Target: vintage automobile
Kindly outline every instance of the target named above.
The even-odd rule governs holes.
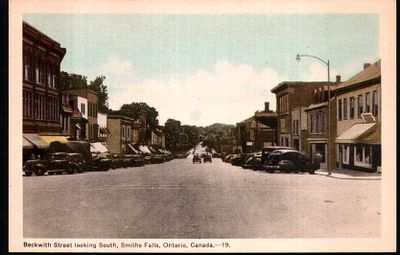
[[[272,151],[277,150],[285,150],[283,149],[290,150],[295,150],[295,149],[291,147],[281,146],[269,146],[262,149],[262,164],[264,164],[268,156]]]
[[[240,166],[249,158],[255,154],[253,153],[242,153],[240,154],[239,154],[231,159],[230,163],[235,166]]]
[[[33,160],[28,160],[24,163],[23,168],[23,170],[26,176],[30,176],[34,173],[35,175],[40,176],[44,174],[47,170],[47,164],[45,160],[41,159],[31,159]]]
[[[195,162],[199,163],[202,163],[202,159],[201,154],[197,153],[196,152],[193,156],[193,161],[192,159],[193,163],[197,163]]]
[[[262,159],[261,161],[262,156],[261,152],[257,153],[256,153],[250,157],[242,164],[242,168],[247,169],[257,170],[261,168],[262,164]]]
[[[272,173],[276,171],[288,173],[291,172],[299,173],[297,172],[307,172],[313,174],[318,169],[316,164],[311,162],[311,160],[304,154],[298,151],[294,150],[286,150],[276,150],[270,153],[265,163],[263,164],[262,169],[270,173]]]
[[[89,168],[93,171],[108,171],[111,167],[112,162],[111,159],[106,156],[107,155],[102,153],[96,152],[92,152],[91,155],[91,160],[89,163]]]
[[[129,167],[135,167],[144,166],[145,164],[145,158],[144,160],[143,156],[134,154],[127,154],[123,156],[125,157],[124,158],[125,164],[126,165]]]
[[[74,172],[78,170],[78,166],[68,154],[69,153],[63,152],[62,152],[51,153],[47,161],[47,171],[49,175],[51,175],[55,173],[58,174],[62,174],[60,173],[66,172],[69,174],[73,174]]]
[[[68,153],[68,154],[71,158],[74,163],[76,164],[76,168],[78,173],[81,173],[87,170],[88,169],[88,165],[86,161],[84,160],[83,156],[79,153]]]
[[[208,162],[212,163],[210,162],[212,162],[212,157],[210,153],[204,153],[202,154],[203,162],[203,163]]]

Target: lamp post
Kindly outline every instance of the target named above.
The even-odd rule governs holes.
[[[327,161],[328,175],[331,175],[330,148],[331,141],[330,124],[330,112],[331,114],[330,105],[330,65],[329,60],[326,61],[316,56],[310,55],[303,55],[297,54],[296,59],[298,61],[302,60],[301,59],[301,57],[308,57],[316,59],[323,63],[327,66],[328,84],[328,118],[327,124],[328,128],[327,130],[328,134],[327,147],[327,158],[326,156]]]

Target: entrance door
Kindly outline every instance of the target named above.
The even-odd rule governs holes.
[[[299,151],[299,139],[293,139],[293,147],[297,150]]]

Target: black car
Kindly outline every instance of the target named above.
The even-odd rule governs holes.
[[[89,168],[93,171],[107,171],[111,168],[112,162],[112,160],[106,156],[106,154],[96,152],[92,152],[91,155],[91,160],[89,164]]]
[[[242,166],[243,163],[252,156],[255,154],[253,153],[242,153],[237,156],[231,159],[230,163],[235,166]]]
[[[298,151],[292,150],[276,150],[271,152],[267,158],[266,162],[263,164],[262,169],[270,173],[272,173],[276,171],[288,173],[291,172],[308,172],[313,175],[317,168],[316,164],[312,163],[310,159],[304,154]]]
[[[85,172],[83,171],[87,170],[88,166],[87,162],[84,160],[83,156],[79,153],[68,153],[72,160],[76,165],[77,172],[80,173]]]
[[[262,166],[262,159],[261,161],[262,156],[261,152],[255,154],[249,158],[242,164],[242,168],[246,169],[259,170]]]
[[[266,160],[270,153],[276,150],[295,150],[295,149],[291,147],[281,146],[269,146],[262,149],[262,163],[263,165],[266,161]]]
[[[143,156],[134,154],[126,154],[128,155],[124,155],[124,158],[125,162],[128,167],[135,167],[144,166],[145,164],[145,158],[144,160]]]
[[[202,154],[203,162],[203,163],[208,162],[212,163],[210,162],[212,162],[212,157],[210,153],[204,153]]]
[[[193,163],[197,163],[195,162],[199,163],[202,163],[202,158],[200,154],[198,153],[197,153],[193,155],[193,161],[192,159]]]

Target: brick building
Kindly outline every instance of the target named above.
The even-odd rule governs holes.
[[[271,92],[276,94],[277,108],[277,113],[278,145],[283,146],[295,147],[304,152],[310,154],[309,146],[306,142],[308,138],[307,123],[307,119],[305,109],[313,103],[314,90],[322,88],[327,85],[327,82],[313,82],[291,81],[285,81],[278,84],[278,85],[271,89]],[[336,83],[340,81],[339,77],[337,77]]]
[[[356,170],[371,171],[376,171],[381,165],[381,62],[380,60],[372,64],[364,64],[363,70],[338,86],[334,91],[336,96],[337,114],[337,134],[336,138],[337,162],[338,167]]]

